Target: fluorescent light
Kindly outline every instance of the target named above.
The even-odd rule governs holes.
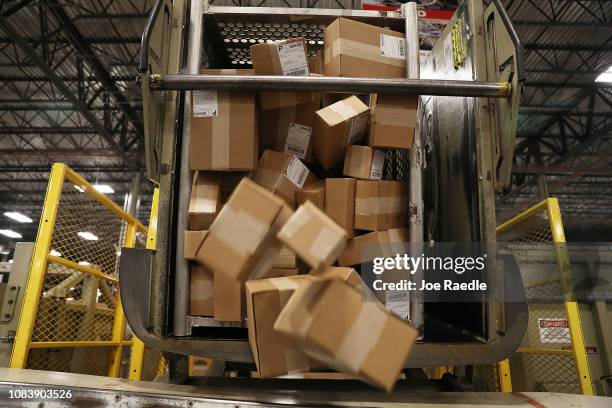
[[[34,221],[29,217],[25,215],[18,212],[5,212],[4,215],[12,219],[21,223],[31,223]]]
[[[86,192],[85,191],[84,189],[79,186],[75,185],[74,184],[74,188],[78,191],[82,193]]]
[[[10,238],[22,238],[22,234],[19,233],[8,229],[0,229],[0,234],[1,234]]]
[[[77,263],[80,265],[86,266],[90,265],[90,262],[86,261],[81,261]]]
[[[86,240],[95,241],[97,241],[99,238],[94,234],[90,232],[84,231],[80,231],[82,232],[78,232],[77,235]]]
[[[13,259],[11,259],[7,261],[9,262],[7,263],[12,264],[13,263]]]
[[[103,184],[94,184],[93,186],[98,192],[106,194],[112,194],[116,191],[109,185]]]
[[[60,257],[61,255],[61,253],[53,249],[52,248],[49,254],[49,255],[57,257]]]
[[[600,74],[595,80],[595,82],[608,82],[612,83],[612,66],[610,66],[607,70]]]

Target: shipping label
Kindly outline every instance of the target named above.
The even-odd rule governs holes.
[[[365,135],[367,127],[369,120],[369,110],[357,116],[352,118],[349,131],[347,143],[350,144],[356,143],[358,141]]]
[[[290,42],[283,44],[278,44],[278,53],[281,67],[284,76],[309,76],[308,65],[304,45],[302,42]]]
[[[193,117],[218,117],[218,102],[217,91],[213,90],[207,90],[205,91],[192,91],[193,105]]]
[[[370,175],[370,180],[381,180],[383,172],[385,156],[385,151],[381,149],[374,149],[371,168]]]
[[[292,122],[289,127],[284,148],[284,152],[293,154],[301,159],[305,159],[307,152],[312,132],[312,128],[307,126]]]
[[[292,156],[283,174],[295,185],[299,188],[303,187],[305,181],[309,174],[309,170],[300,160],[297,156],[293,155]]]
[[[559,318],[538,318],[538,324],[540,339],[541,343],[571,343],[571,340],[568,323],[567,319]]]
[[[405,39],[398,37],[380,34],[380,54],[383,56],[396,59],[406,59]]]
[[[385,291],[385,307],[389,312],[394,314],[402,319],[407,320],[410,314],[410,305],[409,292],[405,291]]]

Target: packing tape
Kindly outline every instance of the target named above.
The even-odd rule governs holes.
[[[325,47],[325,53],[324,58],[327,63],[340,54],[392,66],[405,67],[406,63],[405,59],[398,59],[382,56],[380,53],[380,46],[371,45],[351,40],[338,38],[332,42],[331,47]]]
[[[383,107],[377,107],[372,117],[375,122],[382,125],[413,128],[416,128],[416,107],[412,114],[407,108],[390,107],[381,106]]]
[[[282,310],[289,300],[294,291],[298,286],[296,282],[288,278],[283,277],[269,279],[269,282],[278,289],[279,301],[279,310]]]
[[[294,213],[281,229],[279,233],[279,239],[290,239],[304,227],[311,220],[312,216],[306,206],[300,206]]]
[[[229,169],[230,161],[230,125],[231,121],[230,108],[230,94],[227,92],[219,92],[218,95],[219,114],[217,117],[212,119],[211,161],[213,169]]]
[[[389,237],[389,241],[392,243],[403,243],[404,241],[400,234],[400,229],[391,229],[387,231],[387,233]]]
[[[403,212],[402,205],[406,202],[406,198],[401,196],[391,196],[389,197],[377,197],[355,198],[355,214],[358,215],[365,216],[385,214],[400,214]]]
[[[248,253],[252,253],[263,240],[271,227],[245,211],[241,210],[234,211],[229,205],[225,205],[221,210],[210,230],[209,234],[215,237],[228,247],[235,251],[239,256],[243,256]]]
[[[288,374],[292,374],[310,371],[310,367],[308,357],[302,350],[298,348],[285,350],[285,361],[287,372]]]
[[[345,242],[346,236],[341,234],[337,231],[325,225],[323,226],[311,244],[308,251],[310,255],[317,259],[326,265],[332,264],[336,259],[344,247],[343,243]]]
[[[380,308],[377,302],[364,302],[360,311],[352,326],[346,334],[339,348],[335,354],[335,357],[350,368],[355,372],[359,372],[360,368],[371,352],[376,345],[385,326],[387,316]]]
[[[330,105],[329,104],[329,109],[341,117],[342,121],[345,121],[351,118],[359,115],[359,112],[351,106],[342,100]]]
[[[272,243],[270,247],[268,247],[260,257],[257,263],[253,268],[249,277],[250,280],[262,279],[265,275],[270,269],[274,263],[279,252],[280,248],[277,243]]]

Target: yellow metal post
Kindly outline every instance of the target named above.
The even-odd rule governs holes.
[[[565,309],[567,316],[570,335],[573,350],[575,357],[576,367],[578,374],[578,378],[582,394],[587,395],[594,395],[593,390],[583,334],[579,311],[577,302],[571,299],[571,294],[573,290],[573,286],[569,263],[563,226],[559,204],[557,198],[549,198],[547,201],[548,215],[553,239],[557,254],[557,259],[561,274],[561,280],[566,293]]]
[[[53,165],[47,190],[38,230],[35,246],[23,301],[23,305],[13,347],[10,364],[10,368],[25,368],[28,352],[42,288],[47,267],[48,257],[63,185],[66,169],[64,164],[59,163]]]
[[[119,291],[117,289],[115,313],[112,331],[112,341],[117,343],[117,345],[111,353],[111,361],[109,366],[108,375],[110,377],[117,377],[120,375],[121,359],[123,348],[122,342],[125,331],[125,316],[123,312]],[[132,248],[135,244],[136,234],[138,226],[136,223],[129,223],[127,229],[125,238],[124,247]]]
[[[510,369],[509,361],[510,360],[506,359],[498,362],[498,371],[499,375],[500,387],[501,392],[512,392],[512,385]]]
[[[140,380],[142,371],[145,346],[142,341],[134,336],[132,348],[131,347],[129,378],[131,380]],[[154,189],[148,230],[146,248],[153,250],[156,248],[156,242],[158,207],[159,189]],[[163,361],[163,357],[159,359]]]

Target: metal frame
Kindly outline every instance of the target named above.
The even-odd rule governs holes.
[[[53,262],[62,264],[82,273],[113,282],[117,282],[117,278],[90,267],[78,264],[63,258],[49,255],[53,235],[64,182],[68,181],[78,186],[115,216],[125,221],[127,225],[123,246],[129,248],[134,247],[137,231],[146,232],[147,230],[140,222],[122,209],[105,195],[99,192],[89,183],[66,165],[61,163],[55,163],[52,168],[29,273],[24,299],[24,306],[21,313],[10,362],[10,368],[25,368],[29,349],[40,348],[71,347],[112,347],[108,375],[116,378],[119,374],[123,347],[133,343],[124,339],[125,321],[119,293],[116,294],[116,302],[111,341],[76,341],[32,342],[31,339],[39,304],[40,296],[48,265]]]
[[[559,203],[557,198],[548,198],[499,226],[496,231],[499,234],[543,212],[547,214],[553,241],[555,246],[557,262],[560,274],[559,278],[567,295],[564,303],[565,311],[568,322],[572,346],[571,350],[536,348],[517,348],[517,353],[560,355],[573,355],[575,359],[578,382],[583,395],[594,395],[586,351],[579,309],[576,301],[571,299],[572,278],[570,269],[565,237]],[[510,372],[511,368],[508,359],[499,363],[500,376],[502,391],[512,391]]]

